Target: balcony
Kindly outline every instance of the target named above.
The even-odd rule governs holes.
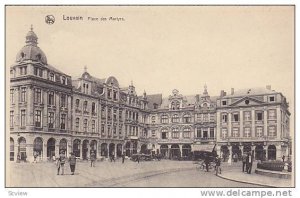
[[[179,138],[181,139],[160,139],[156,141],[159,143],[163,143],[161,144],[166,143],[174,144],[177,143],[177,144],[184,143],[190,144],[194,142],[193,141],[191,138],[187,139]]]

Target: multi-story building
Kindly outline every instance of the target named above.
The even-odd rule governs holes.
[[[223,90],[220,96],[209,96],[206,84],[202,95],[182,96],[176,88],[169,97],[163,98],[162,94],[147,95],[145,91],[142,95],[138,96],[132,83],[126,87],[121,87],[116,78],[112,76],[102,79],[97,78],[89,74],[86,68],[80,77],[72,80],[70,76],[61,72],[47,62],[46,56],[37,45],[37,37],[32,28],[26,36],[26,44],[17,55],[16,62],[10,67],[10,159],[13,161],[18,160],[32,159],[35,153],[43,160],[50,159],[63,151],[67,154],[74,152],[77,157],[88,159],[93,150],[97,157],[120,156],[124,152],[128,157],[135,153],[145,153],[160,154],[169,158],[178,158],[188,156],[195,150],[213,150],[214,144],[221,155],[231,156],[235,153],[240,154],[246,151],[255,150],[256,159],[264,157],[268,159],[280,158],[283,154],[288,155],[289,139],[289,114],[287,100],[281,93],[266,89],[251,89],[236,91],[227,96]]]
[[[222,91],[220,96],[217,100],[217,134],[218,149],[222,155],[231,156],[235,154],[240,155],[245,152],[254,151],[255,159],[280,159],[284,155],[288,155],[289,137],[289,118],[290,114],[288,110],[288,104],[285,97],[281,93],[271,90],[271,86],[267,86],[266,88],[254,88],[236,91],[236,93],[233,88],[230,95],[226,95],[226,92]]]

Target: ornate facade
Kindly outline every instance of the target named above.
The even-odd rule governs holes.
[[[128,87],[121,87],[116,78],[112,76],[102,79],[97,78],[88,73],[86,69],[80,77],[72,80],[70,76],[58,70],[47,62],[46,56],[37,45],[37,37],[32,28],[27,35],[25,45],[17,55],[15,64],[10,67],[10,160],[32,160],[36,153],[41,160],[49,160],[63,151],[68,155],[73,151],[77,157],[88,160],[91,150],[95,152],[98,158],[113,155],[119,157],[124,152],[128,157],[135,153],[144,153],[161,154],[168,158],[176,158],[189,157],[194,150],[211,150],[216,143],[217,149],[221,155],[231,156],[235,153],[240,154],[245,151],[254,150],[258,159],[264,156],[269,159],[278,158],[283,154],[288,155],[290,145],[289,116],[288,105],[283,95],[270,89],[250,89],[246,91],[234,92],[226,96],[224,91],[218,96],[211,97],[208,93],[206,84],[202,94],[197,94],[190,96],[182,96],[176,88],[168,98],[163,98],[161,94],[149,95],[145,92],[139,97],[132,82]]]

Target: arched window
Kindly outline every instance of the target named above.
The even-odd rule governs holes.
[[[88,102],[86,101],[84,101],[83,106],[83,111],[86,112],[87,112],[87,108]]]
[[[178,114],[174,114],[172,117],[172,122],[174,123],[178,123],[179,122],[179,118]]]
[[[189,127],[185,127],[187,128],[184,128],[183,133],[183,137],[186,138],[190,138],[191,136],[191,129]]]
[[[167,128],[163,128],[161,131],[161,138],[164,139],[168,139],[168,129]]]
[[[161,116],[161,123],[168,123],[169,122],[169,118],[168,115],[165,114]]]
[[[61,82],[63,85],[67,85],[67,80],[65,76],[62,76],[61,78]]]
[[[55,77],[54,73],[51,72],[49,75],[49,80],[51,81],[55,81]]]
[[[84,132],[87,132],[88,127],[88,123],[87,119],[84,119],[83,124],[83,128]]]
[[[172,131],[172,138],[177,139],[179,139],[179,130],[176,126],[176,128],[173,128]]]
[[[180,103],[177,101],[173,101],[171,104],[171,109],[174,110],[178,110],[180,107]]]
[[[79,99],[76,99],[75,106],[76,109],[79,109],[80,101]]]
[[[183,117],[183,122],[186,123],[190,123],[191,121],[191,115],[189,114],[185,114]]]
[[[75,130],[78,132],[79,131],[80,119],[78,118],[76,118],[75,123]]]

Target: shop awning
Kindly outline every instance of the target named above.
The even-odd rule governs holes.
[[[204,145],[198,144],[194,144],[192,148],[194,152],[195,151],[207,151],[212,152],[215,145],[214,144],[210,145],[212,144]]]

